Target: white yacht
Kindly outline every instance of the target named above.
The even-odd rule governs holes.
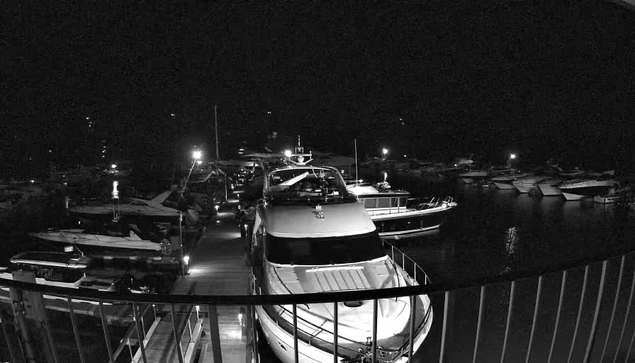
[[[89,247],[87,248],[126,250],[165,251],[169,247],[171,250],[170,240],[165,236],[156,235],[158,236],[152,239],[148,237],[143,238],[139,235],[143,234],[136,225],[126,223],[120,220],[109,222],[93,221],[85,224],[85,228],[59,229],[55,229],[44,232],[30,233],[31,236],[48,242],[61,243],[69,245],[77,245],[81,248]],[[161,242],[155,241],[156,240],[162,237]]]
[[[532,174],[528,174],[523,177],[517,179],[512,182],[513,186],[521,193],[529,193],[532,189],[536,187],[537,183],[546,178],[542,176]]]
[[[505,190],[512,190],[516,189],[513,183],[514,181],[527,176],[527,173],[519,173],[514,170],[515,169],[511,169],[507,172],[500,173],[490,178],[490,180],[498,189]]]
[[[543,196],[558,196],[562,195],[562,191],[557,186],[564,181],[564,178],[552,177],[548,178],[542,180],[537,183],[537,185]]]
[[[348,185],[348,189],[357,196],[358,200],[363,204],[378,230],[380,237],[396,239],[404,237],[412,237],[422,234],[423,232],[439,228],[451,210],[457,206],[452,197],[440,198],[434,198],[423,200],[412,198],[409,192],[404,190],[392,190],[386,182],[375,185],[359,183]]]
[[[566,200],[572,201],[585,199],[586,198],[591,198],[598,195],[607,194],[612,189],[619,187],[619,181],[612,179],[575,179],[561,183],[558,187],[561,191]]]
[[[474,169],[459,174],[458,176],[460,177],[465,184],[470,184],[480,182],[487,178],[489,176],[489,172],[487,170],[481,169]]]
[[[268,173],[264,182],[264,199],[258,206],[250,239],[254,294],[264,295],[312,293],[380,289],[418,285],[419,283],[386,254],[374,224],[363,206],[348,189],[336,168],[306,166],[281,167]],[[378,301],[376,340],[379,362],[406,362],[410,341],[409,328],[412,318],[415,329],[412,341],[414,350],[418,349],[429,332],[432,322],[432,309],[428,295],[417,296],[415,315],[411,317],[411,301],[409,297],[382,299]],[[297,304],[297,333],[299,362],[334,362],[334,339],[335,323],[333,303]],[[367,361],[372,356],[373,316],[373,301],[347,301],[338,303],[337,326],[337,361]],[[294,362],[293,309],[291,305],[266,305],[256,307],[256,315],[265,336],[274,353],[283,363]],[[428,279],[421,269],[417,277],[423,284]]]

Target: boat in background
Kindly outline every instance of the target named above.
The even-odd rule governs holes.
[[[490,180],[498,189],[505,190],[512,190],[516,189],[513,183],[516,179],[522,178],[528,175],[527,173],[518,173],[513,168],[510,172],[502,173],[498,175],[491,177]]]
[[[166,227],[167,231],[161,231],[159,226],[156,231],[151,231],[147,232],[148,236],[143,238],[139,236],[143,234],[136,225],[119,220],[113,221],[88,221],[84,223],[85,228],[62,229],[55,229],[44,232],[30,233],[31,236],[47,242],[59,243],[79,246],[80,249],[87,248],[106,250],[153,251],[162,251],[165,255],[168,250],[171,252],[171,242],[169,238],[169,226]]]
[[[397,239],[417,236],[427,231],[439,228],[451,210],[458,206],[450,196],[444,199],[434,198],[424,200],[412,198],[410,192],[403,190],[392,190],[387,182],[383,182],[375,186],[368,184],[348,184],[347,189],[356,195],[358,199],[364,206],[378,230],[380,237]]]
[[[632,199],[635,189],[633,186],[626,186],[626,187],[610,190],[607,194],[599,195],[594,196],[594,202],[602,204],[612,204],[617,203],[626,202]]]
[[[537,183],[538,188],[543,196],[558,196],[562,195],[561,190],[557,186],[565,180],[560,177],[550,177],[548,178],[544,179]]]
[[[619,187],[619,182],[614,179],[575,179],[561,183],[558,187],[561,191],[566,200],[571,201],[580,200],[594,197],[598,195],[608,194],[609,191]]]
[[[474,169],[461,173],[458,175],[462,180],[465,184],[470,184],[482,182],[490,175],[488,171],[484,169]]]
[[[536,184],[547,177],[533,174],[529,174],[521,178],[518,178],[512,182],[514,186],[520,193],[528,193],[538,185]]]

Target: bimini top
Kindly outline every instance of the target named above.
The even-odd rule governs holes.
[[[268,204],[262,207],[264,212],[262,216],[268,233],[276,237],[299,238],[319,238],[349,236],[370,233],[376,230],[375,226],[363,205],[356,201],[349,203],[326,204],[282,205]]]
[[[335,168],[304,165],[305,166],[290,166],[277,168],[269,172],[264,182],[264,196],[267,201],[274,204],[281,203],[291,203],[301,201],[319,201],[326,203],[348,202],[355,199],[353,195],[347,190],[346,185],[340,173]]]

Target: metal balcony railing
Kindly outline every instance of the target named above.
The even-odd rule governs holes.
[[[385,289],[296,295],[252,296],[151,295],[106,293],[94,291],[74,290],[10,280],[0,281],[0,286],[11,288],[10,301],[5,300],[2,324],[4,336],[3,351],[8,353],[12,362],[59,362],[66,361],[153,362],[157,353],[166,361],[183,362],[205,361],[222,362],[230,361],[228,350],[223,350],[234,341],[244,341],[244,361],[257,361],[259,356],[253,308],[259,305],[290,305],[289,314],[294,315],[298,304],[333,303],[336,311],[339,302],[359,300],[372,301],[376,308],[380,299],[426,294],[431,297],[436,314],[432,329],[420,349],[406,354],[411,362],[447,361],[474,362],[629,362],[635,340],[635,318],[631,316],[635,286],[635,254],[631,252],[602,256],[552,267],[444,283],[430,283],[418,265],[395,249],[390,251],[392,258],[422,283],[418,286]],[[51,320],[61,318],[70,322],[73,335],[65,340],[60,334],[53,334]],[[51,310],[42,294],[66,297],[67,311]],[[91,300],[95,302],[94,317],[86,318],[77,312],[90,310],[76,305],[75,300]],[[101,328],[101,343],[87,342],[95,331],[88,325],[87,321],[97,321]],[[372,342],[368,345],[369,359],[376,361],[378,349]],[[241,313],[230,320],[225,313],[238,309]],[[123,332],[116,321],[128,321],[129,327]],[[299,362],[307,361],[303,354],[295,354]],[[107,309],[117,309],[118,315],[112,317]],[[169,335],[162,331],[161,322],[169,328]],[[333,343],[337,352],[337,333]],[[299,334],[294,334],[297,348]],[[291,321],[297,325],[297,316]],[[373,319],[377,319],[377,307]],[[334,319],[337,327],[337,312]]]

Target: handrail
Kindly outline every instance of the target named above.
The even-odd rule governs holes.
[[[635,252],[629,249],[600,254],[594,256],[555,265],[528,270],[509,272],[497,275],[492,275],[466,280],[457,280],[424,285],[381,289],[375,290],[363,290],[286,295],[282,294],[270,295],[161,295],[107,292],[73,289],[5,279],[0,279],[0,286],[13,287],[23,290],[39,292],[67,297],[89,299],[123,303],[138,302],[136,303],[184,304],[207,305],[252,305],[273,304],[277,305],[292,304],[337,302],[353,300],[367,300],[437,293],[471,287],[511,281],[570,269]]]

